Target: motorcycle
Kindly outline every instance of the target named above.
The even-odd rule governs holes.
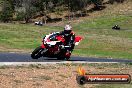
[[[43,38],[41,46],[37,47],[31,54],[32,59],[37,59],[43,56],[43,57],[56,58],[60,60],[65,60],[63,59],[69,60],[71,55],[71,52],[68,51],[68,48],[71,48],[71,46],[65,46],[64,43],[65,45],[65,40],[62,35],[58,35],[56,34],[60,32],[52,32],[54,33],[49,33],[51,34],[47,35]],[[75,36],[74,46],[78,45],[79,43],[82,39],[80,36]]]

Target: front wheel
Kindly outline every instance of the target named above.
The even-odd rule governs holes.
[[[33,51],[31,55],[32,59],[37,59],[41,57],[42,56],[41,51],[44,50],[40,47],[42,46],[37,47],[34,51]]]

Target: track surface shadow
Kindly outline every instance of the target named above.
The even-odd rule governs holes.
[[[30,55],[31,54],[26,54],[12,53],[0,53],[0,62],[63,62],[66,60],[58,60],[55,58],[50,58],[42,57],[38,59],[32,59]],[[113,59],[101,58],[97,58],[83,57],[71,57],[69,61],[76,62],[132,62],[132,60],[120,59]]]

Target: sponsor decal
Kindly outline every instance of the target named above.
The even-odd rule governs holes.
[[[78,73],[79,73],[76,78],[77,83],[81,85],[86,84],[86,83],[89,84],[97,84],[101,83],[106,84],[111,84],[113,83],[116,84],[114,83],[119,84],[123,83],[122,84],[124,83],[125,84],[129,84],[131,81],[131,76],[128,74],[86,74],[86,71],[80,67],[79,66]]]

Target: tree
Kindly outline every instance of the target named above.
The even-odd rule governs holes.
[[[104,0],[91,0],[97,7],[102,4],[102,1]]]
[[[4,0],[2,4],[2,11],[0,13],[0,20],[4,22],[8,22],[12,20],[13,14],[13,10],[12,5],[8,2],[10,1]]]
[[[87,6],[90,2],[90,0],[64,0],[64,3],[65,1],[67,8],[68,6],[69,14],[72,12],[72,17],[74,17],[75,12],[80,11],[82,16],[82,11],[84,11]],[[70,19],[70,14],[69,17]]]
[[[17,20],[23,20],[24,19],[26,23],[28,23],[30,19],[34,16],[37,11],[37,9],[34,5],[33,2],[35,2],[35,0],[16,0],[16,7],[17,11],[16,9],[17,15]]]
[[[123,3],[125,1],[123,0],[109,0],[109,3],[113,4],[115,2],[119,3]]]

